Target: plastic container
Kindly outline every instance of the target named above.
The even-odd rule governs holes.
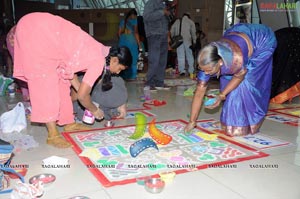
[[[145,181],[145,185],[144,186],[147,191],[151,193],[155,193],[156,194],[162,192],[165,186],[165,182],[163,181],[159,178],[153,178],[149,179]]]
[[[90,111],[86,110],[85,109],[83,116],[82,121],[87,124],[93,124],[95,121],[95,117],[94,116]]]
[[[87,124],[94,124],[95,120],[95,118],[93,114],[89,111],[86,109],[84,112],[83,116],[82,121]],[[92,103],[97,107],[99,107],[99,104],[93,101]]]
[[[145,86],[144,89],[144,94],[145,100],[150,100],[151,98],[150,86]]]

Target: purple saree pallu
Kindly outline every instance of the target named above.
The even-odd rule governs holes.
[[[253,134],[257,133],[263,121],[268,109],[271,89],[272,75],[272,56],[277,44],[275,36],[272,30],[264,25],[256,24],[239,24],[225,32],[223,39],[217,42],[218,51],[224,62],[224,66],[221,67],[220,89],[223,90],[226,86],[234,74],[240,70],[246,69],[247,73],[244,79],[237,88],[228,94],[223,106],[220,121],[227,134],[232,136],[239,135]],[[222,54],[222,47],[230,49],[231,54],[224,52]],[[252,55],[251,53],[251,49],[248,49],[247,41],[252,45]],[[242,61],[238,58],[242,53]]]

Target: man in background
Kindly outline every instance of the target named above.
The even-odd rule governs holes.
[[[183,44],[179,46],[176,50],[177,51],[178,69],[181,77],[186,75],[185,66],[185,60],[187,60],[188,66],[188,70],[189,76],[193,77],[194,71],[194,59],[193,50],[196,43],[196,31],[195,24],[190,18],[190,14],[188,13],[184,13],[182,18],[181,19],[177,19],[171,28],[171,34],[172,38],[173,36],[181,34],[183,38]],[[181,26],[181,32],[179,32],[180,30],[180,24]]]
[[[144,13],[143,15],[146,35],[147,39],[148,47],[148,69],[145,86],[149,86],[151,91],[162,90],[166,90],[171,89],[164,85],[165,73],[165,69],[167,64],[168,44],[168,25],[169,21],[168,19],[170,12],[166,8],[164,2],[161,0],[149,0],[145,5],[144,9]]]

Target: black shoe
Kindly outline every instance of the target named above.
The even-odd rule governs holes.
[[[181,75],[179,76],[184,77],[185,75],[185,73],[183,72],[179,74]]]
[[[153,86],[147,86],[147,84],[144,88],[145,91],[146,86],[148,90],[149,88],[150,92],[156,92],[158,90]]]
[[[155,86],[155,89],[160,90],[170,90],[171,88],[171,87],[164,85],[162,86]]]

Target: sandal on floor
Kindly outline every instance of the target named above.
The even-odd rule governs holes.
[[[50,145],[51,145],[58,148],[68,148],[72,146],[71,144],[62,137],[59,135],[55,135],[57,136],[48,137],[47,140],[47,144]]]
[[[64,126],[64,131],[68,131],[67,132],[71,131],[86,130],[91,130],[92,128],[86,125],[78,123],[71,123],[73,124],[68,124]]]

